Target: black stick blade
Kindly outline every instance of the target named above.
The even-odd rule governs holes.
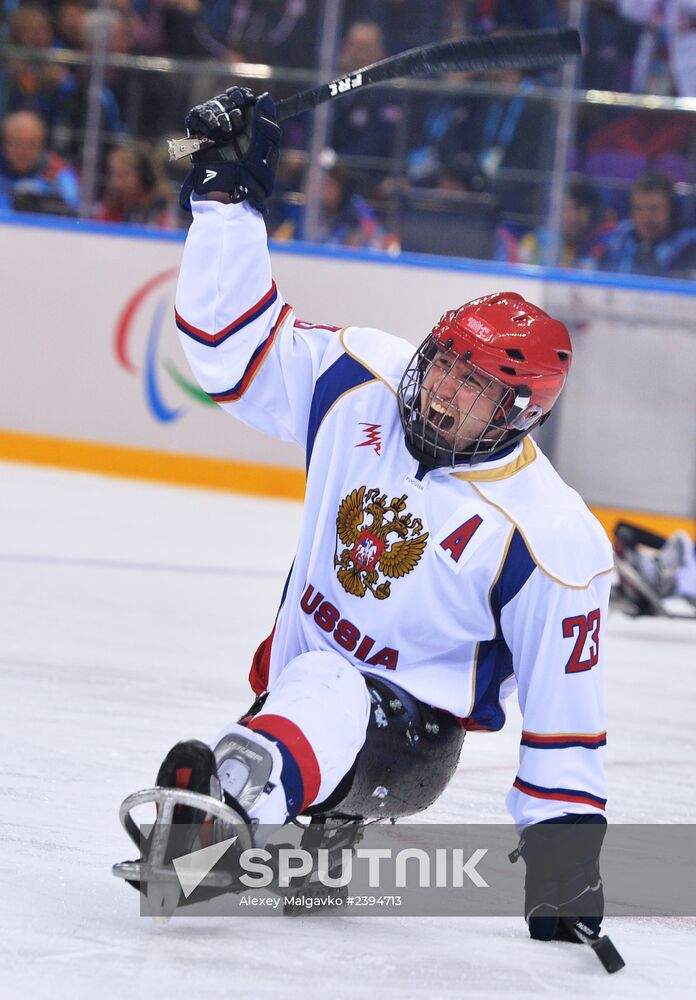
[[[581,920],[564,917],[561,921],[566,931],[580,942],[592,948],[605,970],[609,973],[615,973],[625,966],[624,960],[608,936],[600,936]]]
[[[608,973],[614,973],[625,967],[625,962],[611,940],[608,936],[602,936],[597,940],[589,944]]]

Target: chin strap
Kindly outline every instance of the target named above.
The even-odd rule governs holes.
[[[499,418],[491,422],[495,425],[506,424],[509,428],[517,430],[526,430],[536,422],[541,414],[541,407],[529,405],[532,393],[528,386],[521,386],[516,389],[514,398],[508,411],[502,420]]]

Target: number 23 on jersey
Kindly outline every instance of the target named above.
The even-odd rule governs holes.
[[[565,673],[576,673],[589,670],[597,664],[599,659],[599,635],[601,620],[600,610],[596,609],[585,615],[578,615],[565,618],[562,623],[562,631],[564,638],[576,638],[570,657],[567,662],[565,668]]]

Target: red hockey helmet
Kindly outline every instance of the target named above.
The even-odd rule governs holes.
[[[548,415],[562,391],[572,359],[572,347],[566,326],[515,292],[503,292],[479,298],[444,314],[412,358],[399,386],[398,399],[408,449],[418,460],[430,465],[453,465],[463,462],[475,462],[508,449]]]

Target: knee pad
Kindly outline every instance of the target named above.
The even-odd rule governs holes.
[[[327,799],[305,810],[306,815],[340,814],[370,819],[408,816],[422,811],[432,804],[445,789],[457,767],[466,731],[449,712],[426,705],[388,680],[368,675],[362,675],[370,697],[370,714],[365,742],[349,772]]]
[[[251,712],[258,717],[249,724],[283,743],[295,759],[302,777],[304,798],[302,809],[331,795],[352,766],[364,742],[370,711],[370,698],[363,676],[354,665],[332,651],[310,651],[292,659],[275,679],[264,702]]]

